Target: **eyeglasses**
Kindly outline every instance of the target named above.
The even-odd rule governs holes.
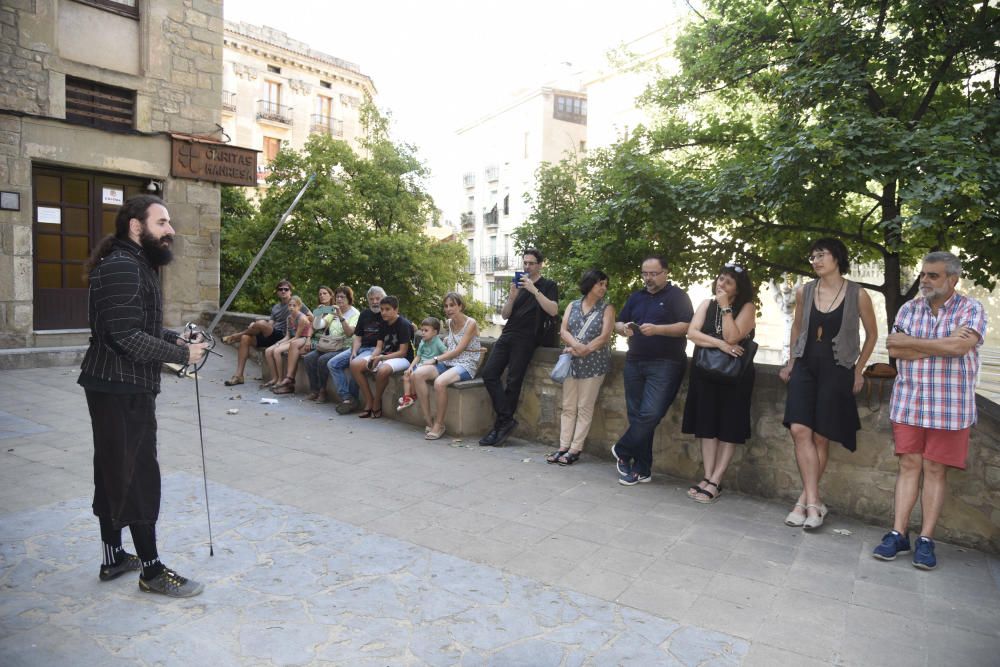
[[[807,262],[812,263],[820,261],[827,257],[830,253],[825,251],[821,251],[810,255],[806,257]]]
[[[523,264],[526,266],[536,265],[540,263],[536,261],[523,261]]]
[[[286,287],[279,287],[275,289],[277,290],[275,291],[282,292],[286,292],[290,291],[290,288]]]
[[[733,269],[737,273],[742,273],[744,270],[744,268],[737,264],[733,263],[726,263],[723,268]]]
[[[941,276],[941,274],[934,272],[920,272],[918,275],[918,280],[923,280],[925,277],[933,281],[938,280]]]
[[[658,276],[663,274],[664,272],[663,270],[656,272],[641,272],[640,276],[644,279],[649,278],[654,278]]]

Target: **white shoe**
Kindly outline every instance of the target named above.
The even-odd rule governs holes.
[[[806,506],[801,503],[796,502],[793,509],[786,517],[784,521],[785,525],[793,527],[802,527],[807,517],[805,513]],[[794,510],[797,508],[803,508],[803,514],[796,513]]]
[[[806,505],[807,511],[810,507],[818,511],[818,517],[807,516],[803,523],[803,529],[808,530],[812,530],[822,526],[826,515],[828,513],[828,509],[822,502],[820,505],[810,504]]]

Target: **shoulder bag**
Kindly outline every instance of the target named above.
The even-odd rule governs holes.
[[[559,357],[550,375],[550,379],[557,383],[561,384],[571,375],[572,354],[564,351]],[[598,314],[604,310],[598,311],[595,306],[594,310],[574,337],[586,331]]]

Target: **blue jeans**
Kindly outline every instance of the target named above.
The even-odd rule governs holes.
[[[329,352],[323,353],[318,350],[314,350],[303,356],[303,361],[307,370],[310,384],[310,390],[314,392],[325,391],[329,374],[328,363],[331,359],[342,352]]]
[[[650,475],[652,464],[652,447],[655,430],[675,398],[684,376],[687,363],[663,359],[626,361],[624,368],[624,386],[629,426],[616,445],[617,454],[627,460],[634,459],[634,471],[643,476]]]
[[[327,361],[327,367],[333,379],[338,396],[341,401],[345,401],[351,398],[358,401],[359,395],[359,388],[352,377],[348,368],[350,363],[352,350],[348,348]],[[374,347],[361,347],[355,358],[371,357]]]

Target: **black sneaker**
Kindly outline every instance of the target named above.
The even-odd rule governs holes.
[[[136,555],[122,551],[121,554],[121,559],[117,564],[111,565],[102,565],[99,572],[99,577],[100,581],[110,581],[128,572],[141,571],[141,562]]]
[[[489,433],[479,440],[479,446],[493,446],[497,444],[498,436],[498,429],[494,427]]]
[[[518,424],[516,420],[512,419],[498,429],[495,446],[501,446],[504,442],[511,434]]]
[[[140,577],[139,582],[140,591],[151,593],[157,593],[176,598],[183,598],[196,596],[202,592],[204,587],[201,583],[188,579],[165,567],[162,572],[152,579],[146,580]]]

